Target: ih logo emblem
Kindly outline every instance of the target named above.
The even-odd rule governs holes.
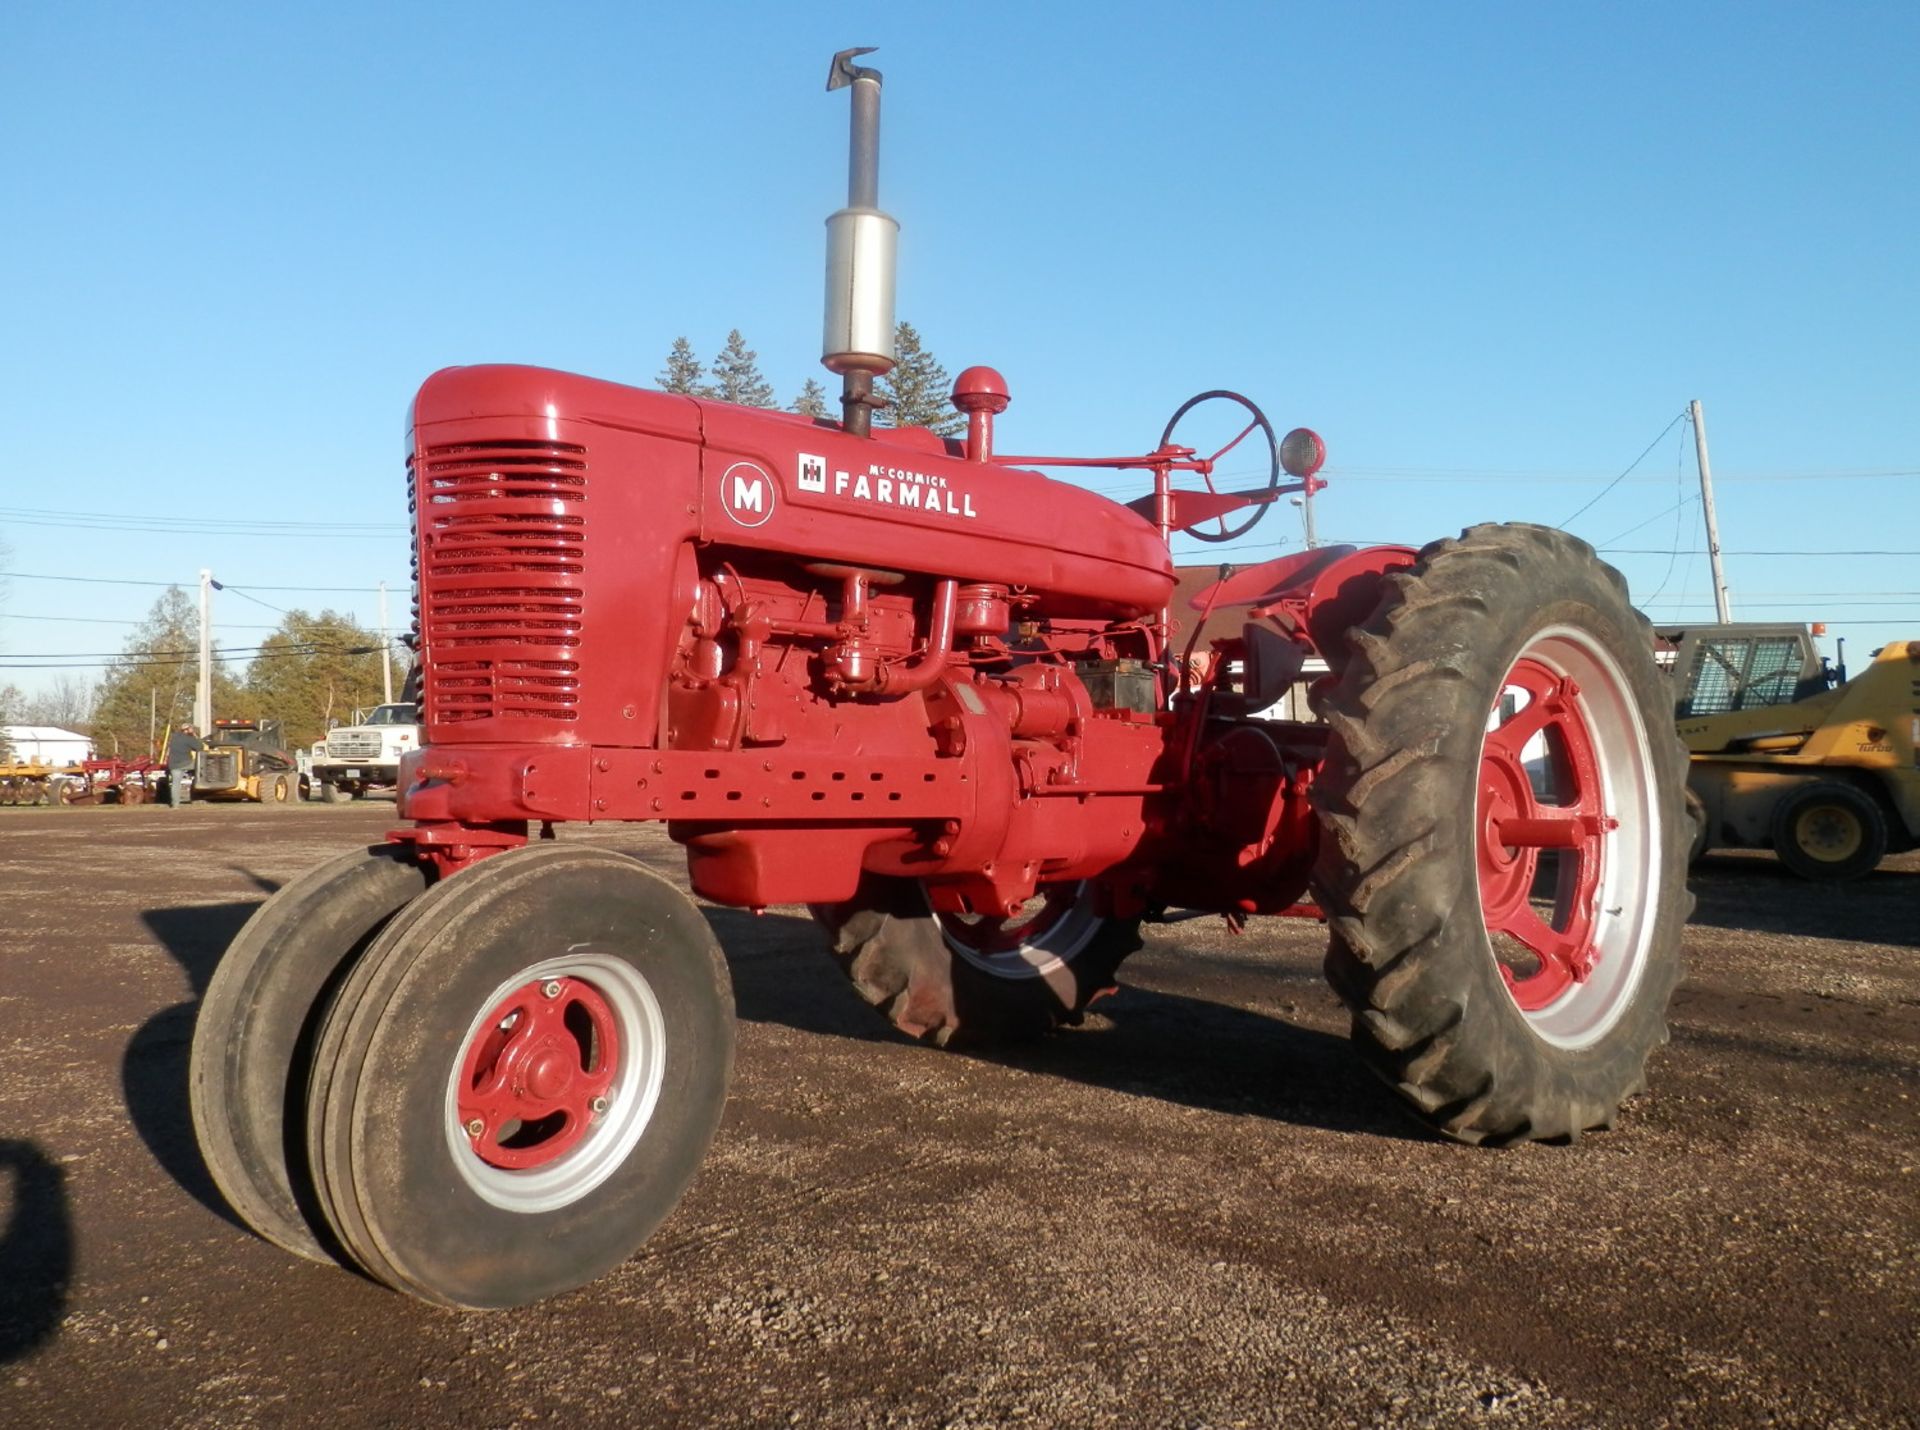
[[[797,485],[799,490],[807,492],[824,493],[826,489],[826,463],[824,457],[803,453],[798,455],[798,468]]]
[[[720,498],[723,509],[735,523],[748,528],[762,526],[773,514],[777,498],[775,484],[769,475],[753,462],[737,462],[726,469],[720,480]]]

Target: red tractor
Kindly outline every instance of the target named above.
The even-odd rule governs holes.
[[[830,220],[826,366],[844,375],[843,421],[811,420],[515,366],[453,368],[430,377],[414,401],[410,465],[424,746],[401,769],[403,828],[280,889],[226,953],[204,1001],[191,1057],[195,1127],[216,1182],[254,1229],[295,1253],[344,1256],[390,1287],[455,1307],[516,1305],[587,1282],[629,1257],[678,1202],[722,1116],[734,1040],[728,967],[696,904],[632,857],[549,837],[559,821],[665,821],[701,898],[733,906],[809,905],[854,989],[905,1034],[951,1047],[1044,1034],[1108,991],[1143,922],[1177,906],[1243,920],[1315,899],[1330,927],[1326,966],[1364,1058],[1434,1126],[1465,1143],[1568,1138],[1611,1124],[1664,1034],[1686,904],[1685,762],[1647,630],[1620,580],[1584,543],[1545,527],[1480,526],[1422,549],[1323,547],[1231,572],[1176,615],[1169,535],[1236,536],[1286,492],[1314,490],[1323,448],[1304,428],[1282,439],[1245,399],[1212,392],[1183,408],[1151,453],[1079,462],[1146,473],[1152,491],[1126,506],[1027,469],[1067,461],[995,455],[992,429],[1009,396],[998,373],[973,367],[954,386],[967,439],[873,426],[873,378],[891,365],[894,224],[875,204],[879,74],[838,55],[829,87],[853,89],[852,200]],[[1178,441],[1180,419],[1200,402],[1239,408],[1238,438],[1206,454]],[[1312,694],[1324,724],[1262,717],[1312,657],[1327,664]],[[1252,491],[1213,490],[1226,448],[1266,476]]]

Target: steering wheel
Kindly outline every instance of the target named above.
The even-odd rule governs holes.
[[[1160,442],[1162,448],[1168,446],[1181,419],[1202,404],[1217,400],[1237,404],[1250,414],[1250,421],[1235,437],[1205,459],[1209,469],[1203,475],[1208,491],[1215,491],[1211,472],[1212,466],[1257,430],[1264,437],[1269,457],[1269,475],[1265,486],[1254,491],[1265,494],[1252,506],[1246,519],[1230,528],[1224,515],[1215,519],[1219,528],[1218,533],[1209,533],[1198,528],[1187,528],[1186,533],[1199,540],[1216,543],[1234,540],[1252,530],[1272,506],[1281,471],[1280,448],[1273,429],[1265,414],[1248,397],[1226,390],[1210,390],[1196,395],[1181,405],[1166,424]]]

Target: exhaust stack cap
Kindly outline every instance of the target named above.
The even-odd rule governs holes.
[[[829,216],[822,363],[837,374],[883,374],[895,367],[894,316],[898,223],[878,207],[879,107],[882,77],[879,71],[852,64],[857,57],[872,52],[871,46],[840,51],[833,60],[826,89],[852,88],[847,206]]]

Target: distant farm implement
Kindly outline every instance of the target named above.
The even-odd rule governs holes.
[[[0,805],[73,805],[110,803],[130,805],[146,804],[158,796],[165,773],[164,766],[152,759],[89,759],[57,766],[33,761],[0,765]]]

